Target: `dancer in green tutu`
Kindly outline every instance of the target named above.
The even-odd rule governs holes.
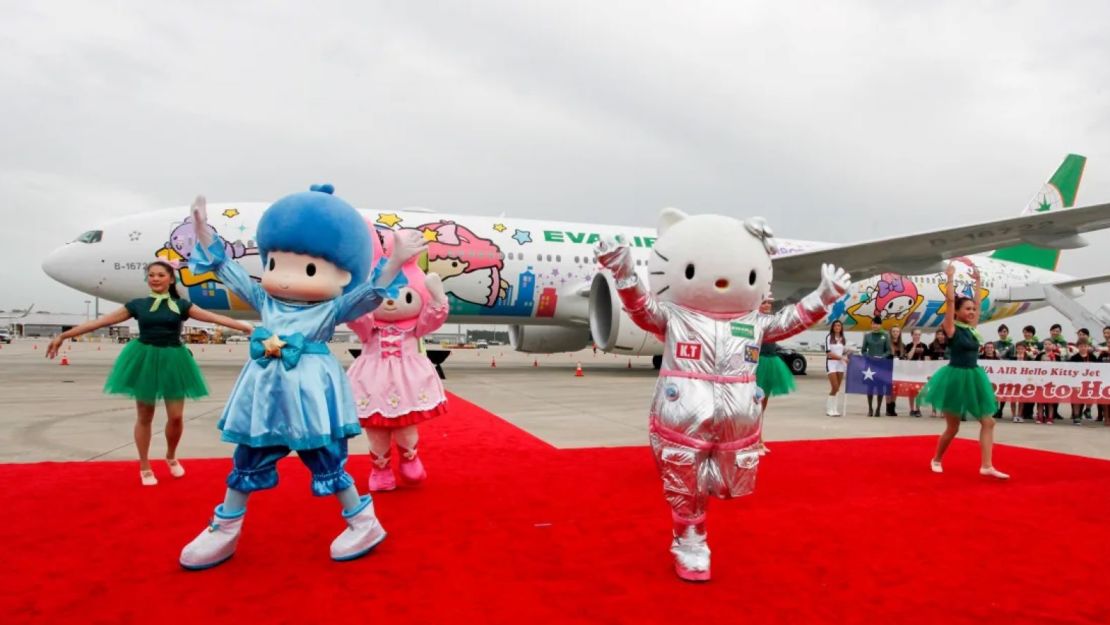
[[[764,455],[770,451],[763,442],[762,431],[762,420],[770,397],[789,394],[795,390],[796,386],[792,372],[778,355],[779,349],[776,343],[769,342],[761,343],[759,359],[756,370],[756,384],[763,392],[760,419],[761,423],[760,438],[756,448],[760,455]],[[771,315],[773,311],[773,299],[768,298],[760,305],[760,314]]]
[[[992,417],[997,408],[995,392],[985,372],[977,363],[979,350],[984,340],[976,329],[980,311],[980,276],[977,268],[971,267],[974,280],[974,298],[956,297],[953,281],[955,267],[951,264],[947,267],[946,312],[943,329],[950,338],[950,362],[929,379],[919,394],[918,403],[932,406],[943,414],[948,425],[939,440],[935,456],[931,462],[932,472],[942,473],[942,457],[959,430],[962,417],[978,420],[980,424],[981,475],[1004,479],[1010,476],[993,468],[992,457],[994,421]]]
[[[137,418],[134,428],[134,438],[139,455],[141,483],[145,486],[157,485],[157,481],[148,459],[155,405],[160,400],[164,401],[167,414],[166,438],[167,442],[166,460],[171,476],[182,477],[186,471],[176,457],[176,449],[183,432],[184,399],[206,397],[208,391],[205,381],[189,350],[182,345],[180,339],[182,324],[186,318],[217,324],[250,333],[254,328],[251,324],[209,312],[180,297],[176,289],[174,268],[166,261],[154,261],[147,268],[147,284],[151,291],[149,296],[132,300],[118,310],[70,329],[54,338],[47,349],[46,357],[54,358],[65,340],[77,337],[100,328],[121,323],[134,317],[139,325],[139,338],[128,343],[119,355],[104,387],[106,393],[130,396],[136,400]]]

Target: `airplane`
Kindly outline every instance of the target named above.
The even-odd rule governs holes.
[[[1033,287],[1043,286],[1067,297],[1079,296],[1085,286],[1110,281],[1110,275],[1077,278],[1056,272],[1061,250],[1086,245],[1080,234],[1110,227],[1110,203],[1072,208],[1087,159],[1074,153],[1067,158],[1017,217],[845,245],[779,238],[773,258],[775,296],[779,305],[797,300],[816,285],[821,263],[832,262],[865,279],[855,282],[815,330],[841,320],[848,331],[868,331],[878,313],[884,328],[935,330],[943,322],[946,280],[942,271],[949,261],[957,264],[956,289],[971,295],[971,266],[980,270],[984,321],[1007,318],[1048,305]],[[664,347],[658,339],[635,326],[621,309],[611,277],[598,269],[593,250],[596,243],[621,234],[630,244],[634,261],[645,283],[647,259],[655,239],[655,229],[510,218],[439,214],[424,210],[375,211],[359,209],[370,227],[380,232],[409,228],[420,231],[429,244],[423,267],[441,276],[450,301],[449,323],[509,325],[512,348],[529,354],[576,351],[592,344],[604,352],[653,356],[657,367]],[[184,262],[195,244],[189,208],[182,206],[118,219],[88,231],[48,255],[41,267],[52,279],[88,294],[120,303],[145,294],[145,266],[156,258]],[[255,277],[263,271],[253,233],[268,203],[209,204],[209,220],[230,256]],[[254,310],[223,287],[213,274],[194,275],[185,265],[178,272],[183,295],[204,308],[240,318],[258,318]]]
[[[6,320],[10,321],[25,318],[30,315],[34,308],[33,302],[31,305],[23,309],[13,309],[10,314],[0,314],[0,320]]]

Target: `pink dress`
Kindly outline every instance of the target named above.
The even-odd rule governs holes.
[[[352,388],[360,422],[363,427],[402,427],[422,422],[446,412],[446,398],[442,384],[431,362],[419,348],[421,337],[440,328],[447,319],[448,306],[425,305],[416,320],[389,323],[375,321],[371,313],[347,324],[359,336],[364,350],[347,371]]]

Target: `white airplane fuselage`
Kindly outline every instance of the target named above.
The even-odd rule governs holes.
[[[384,212],[361,210],[367,222],[382,230],[412,228],[423,231],[429,242],[428,269],[441,275],[451,303],[450,322],[588,328],[590,284],[598,270],[592,254],[597,241],[622,234],[630,243],[634,260],[646,281],[646,262],[656,235],[654,229],[508,218],[496,218],[400,211]],[[146,264],[159,257],[183,262],[192,250],[192,224],[184,222],[189,210],[182,206],[115,220],[52,252],[42,265],[46,273],[58,281],[90,295],[121,303],[148,293],[145,283]],[[883,316],[883,325],[934,331],[943,322],[944,274],[904,275],[886,273],[856,282],[815,330],[841,319],[847,330],[870,330],[875,313]],[[965,270],[971,262],[981,271],[985,321],[1011,317],[1044,305],[1037,302],[1005,302],[1008,289],[1035,282],[1049,283],[1069,279],[1063,274],[982,256],[956,259]],[[226,251],[252,275],[260,276],[261,264],[253,236],[266,203],[209,205],[209,221],[226,244]],[[258,317],[253,310],[230,294],[212,274],[195,276],[184,266],[179,272],[180,295],[207,309],[242,318]],[[831,243],[777,239],[779,255],[835,246]],[[971,285],[966,270],[957,275],[957,289],[970,295]],[[812,286],[820,279],[815,267]]]

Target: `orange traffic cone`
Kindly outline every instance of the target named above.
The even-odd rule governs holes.
[[[69,364],[68,358],[66,356],[62,356],[60,363],[60,366],[68,366]]]
[[[581,365],[580,361],[576,367],[575,377],[584,377],[584,374]]]
[[[37,350],[38,348],[37,344],[34,344],[33,347],[34,350]]]
[[[538,367],[538,359],[534,359],[533,366],[534,367]]]
[[[628,361],[627,368],[631,369],[632,368],[632,364],[630,358]]]
[[[496,368],[496,359],[494,358],[492,359],[491,360],[491,368]]]

